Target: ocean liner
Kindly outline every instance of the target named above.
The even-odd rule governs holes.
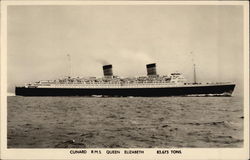
[[[112,66],[111,64],[103,66],[104,77],[100,78],[93,77],[83,78],[75,77],[75,78],[68,76],[68,77],[55,80],[44,80],[32,83],[26,84],[23,86],[17,86],[15,89],[15,94],[22,96],[88,96],[107,97],[112,96],[125,97],[134,96],[149,97],[172,96],[231,96],[235,87],[234,83],[227,82],[213,83],[197,83],[195,76],[195,67],[194,70],[194,83],[187,83],[182,73],[176,72],[172,73],[169,75],[159,76],[156,71],[156,63],[146,65],[147,72],[147,76],[127,78],[122,78],[113,75]]]

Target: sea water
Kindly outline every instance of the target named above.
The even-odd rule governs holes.
[[[243,123],[244,119],[243,112],[243,98],[235,96],[233,97],[165,97],[149,98],[141,97],[119,98],[69,97],[31,97],[9,96],[7,108],[7,128],[8,148],[156,148],[182,147],[191,148],[238,147],[243,147]]]

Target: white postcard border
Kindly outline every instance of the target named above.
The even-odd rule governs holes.
[[[169,158],[174,159],[247,159],[249,154],[249,82],[249,16],[249,7],[247,1],[200,1],[2,1],[1,4],[1,159],[165,159]],[[120,150],[122,154],[124,150],[130,150],[122,148],[113,149],[107,149],[99,148],[101,149],[92,148],[95,150],[101,150],[103,154],[89,154],[91,148],[85,149],[86,148],[78,149],[7,149],[7,77],[7,7],[11,5],[242,5],[244,8],[244,76],[244,147],[242,148],[171,148],[165,148],[167,149],[160,148],[160,150],[181,150],[182,154],[156,154],[157,148],[150,149],[146,148],[133,148],[133,150],[143,150],[144,154],[140,155],[112,154],[107,154],[107,150]],[[87,150],[88,154],[71,154],[71,150]]]

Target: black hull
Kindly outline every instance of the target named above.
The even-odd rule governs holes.
[[[217,96],[231,96],[232,93],[236,85],[232,84],[226,84],[228,85],[200,86],[175,87],[153,88],[98,88],[34,88],[16,87],[16,95],[25,96],[92,96],[96,95],[107,96],[114,96],[123,97],[132,96],[149,97],[172,96],[190,96],[188,95],[194,96],[198,95],[197,96],[201,95],[206,96],[212,95]]]

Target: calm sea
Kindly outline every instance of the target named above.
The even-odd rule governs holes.
[[[205,148],[220,147],[243,147],[243,99],[239,97],[177,97],[145,98],[141,97],[125,98],[58,97],[31,97],[9,96],[8,101],[8,148],[96,148],[132,148],[136,147],[143,148],[152,148],[157,147],[161,148],[176,147],[201,147]]]

